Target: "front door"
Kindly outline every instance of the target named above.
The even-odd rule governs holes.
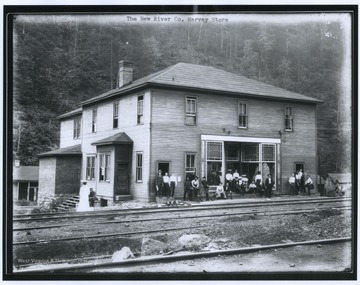
[[[165,175],[165,173],[169,173],[168,174],[170,177],[170,172],[169,174],[170,168],[170,163],[168,162],[158,162],[158,167],[157,169],[162,171],[162,175]]]
[[[295,171],[300,171],[301,170],[304,174],[304,163],[295,163]]]
[[[128,164],[118,164],[117,167],[117,179],[115,187],[115,195],[128,195],[130,194],[129,187],[129,173]]]
[[[302,173],[302,175],[300,183],[300,188],[303,189],[304,189],[305,185],[305,174],[304,163],[300,162],[296,162],[298,163],[295,163],[295,171],[298,172],[296,171],[301,171]]]
[[[19,183],[19,194],[18,199],[21,200],[28,200],[28,183]]]

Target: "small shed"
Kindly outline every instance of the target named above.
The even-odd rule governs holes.
[[[37,201],[38,193],[39,170],[39,166],[17,166],[19,167],[13,166],[13,200],[16,201],[22,200],[33,201]]]
[[[80,184],[80,178],[82,158],[81,146],[80,144],[44,153],[39,155],[39,171],[40,175],[39,182],[39,201],[43,201],[46,197],[59,194],[74,195],[78,195]]]
[[[352,177],[351,173],[328,173],[326,177],[325,178],[325,187],[326,193],[328,193],[335,190],[336,186],[336,181],[339,181],[339,183],[342,187],[343,192],[344,191],[351,190],[352,182]]]

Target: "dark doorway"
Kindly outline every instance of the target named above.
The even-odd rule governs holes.
[[[304,163],[295,163],[295,170],[296,172],[301,170],[302,174],[300,182],[300,190],[303,190],[305,187],[305,174]]]
[[[162,171],[162,175],[165,175],[165,173],[169,173],[167,174],[170,175],[169,170],[170,172],[170,163],[168,162],[158,162],[158,165],[157,170],[161,170]]]
[[[300,171],[301,170],[304,174],[305,170],[304,167],[304,163],[295,163],[295,171]]]
[[[19,183],[19,195],[18,199],[21,200],[27,200],[28,194],[28,183]]]
[[[115,186],[115,195],[126,195],[130,194],[129,187],[129,169],[128,164],[118,164],[117,167],[117,182]]]
[[[30,188],[29,191],[29,201],[34,201],[35,199],[35,189],[34,188]]]

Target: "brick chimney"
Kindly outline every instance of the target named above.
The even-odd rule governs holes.
[[[126,85],[131,83],[133,79],[133,63],[128,61],[123,60],[119,62],[118,84],[119,89],[120,88]]]

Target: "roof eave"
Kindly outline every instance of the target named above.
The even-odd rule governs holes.
[[[317,99],[313,99],[309,100],[302,99],[284,98],[266,95],[262,95],[245,93],[236,92],[210,89],[197,87],[191,87],[187,86],[173,85],[166,84],[154,82],[149,82],[151,83],[147,83],[152,87],[173,88],[175,88],[181,90],[194,90],[198,92],[202,92],[204,91],[212,93],[219,93],[224,94],[239,95],[248,97],[252,98],[256,97],[258,99],[268,99],[286,101],[293,101],[307,103],[317,104],[324,103],[323,101]]]
[[[82,156],[82,153],[48,153],[50,154],[45,153],[44,154],[40,154],[37,156],[41,158],[46,157],[55,157],[72,156]]]
[[[60,120],[68,118],[77,116],[82,114],[82,110],[78,110],[80,111],[66,113],[58,116],[57,115],[56,119]]]
[[[108,145],[121,145],[128,144],[130,145],[134,143],[132,142],[105,142],[101,143],[102,142],[98,143],[91,143],[91,145],[99,146]]]
[[[239,95],[253,98],[262,99],[267,99],[285,101],[289,101],[289,100],[298,102],[314,104],[321,104],[325,102],[318,99],[312,98],[311,100],[291,98],[284,98],[266,95],[262,95],[236,92],[220,90],[209,89],[205,88],[175,85],[168,84],[151,81],[148,81],[131,87],[128,87],[128,85],[123,88],[117,89],[113,89],[114,92],[103,97],[99,98],[92,98],[85,101],[80,104],[82,106],[87,106],[96,103],[108,100],[112,98],[120,95],[124,95],[143,89],[147,87],[151,87],[170,88],[182,90],[190,90],[200,92],[206,91],[207,92],[225,94]],[[64,117],[64,115],[58,116],[62,118],[59,119],[67,118],[73,116],[79,115],[82,111],[72,114],[68,116]]]
[[[85,101],[80,104],[83,106],[85,106],[100,102],[105,101],[117,96],[121,95],[125,95],[127,94],[143,88],[147,86],[150,83],[146,82],[129,88],[121,88],[117,89],[119,90],[113,89],[114,93],[112,93],[106,96],[99,98],[92,98]]]

